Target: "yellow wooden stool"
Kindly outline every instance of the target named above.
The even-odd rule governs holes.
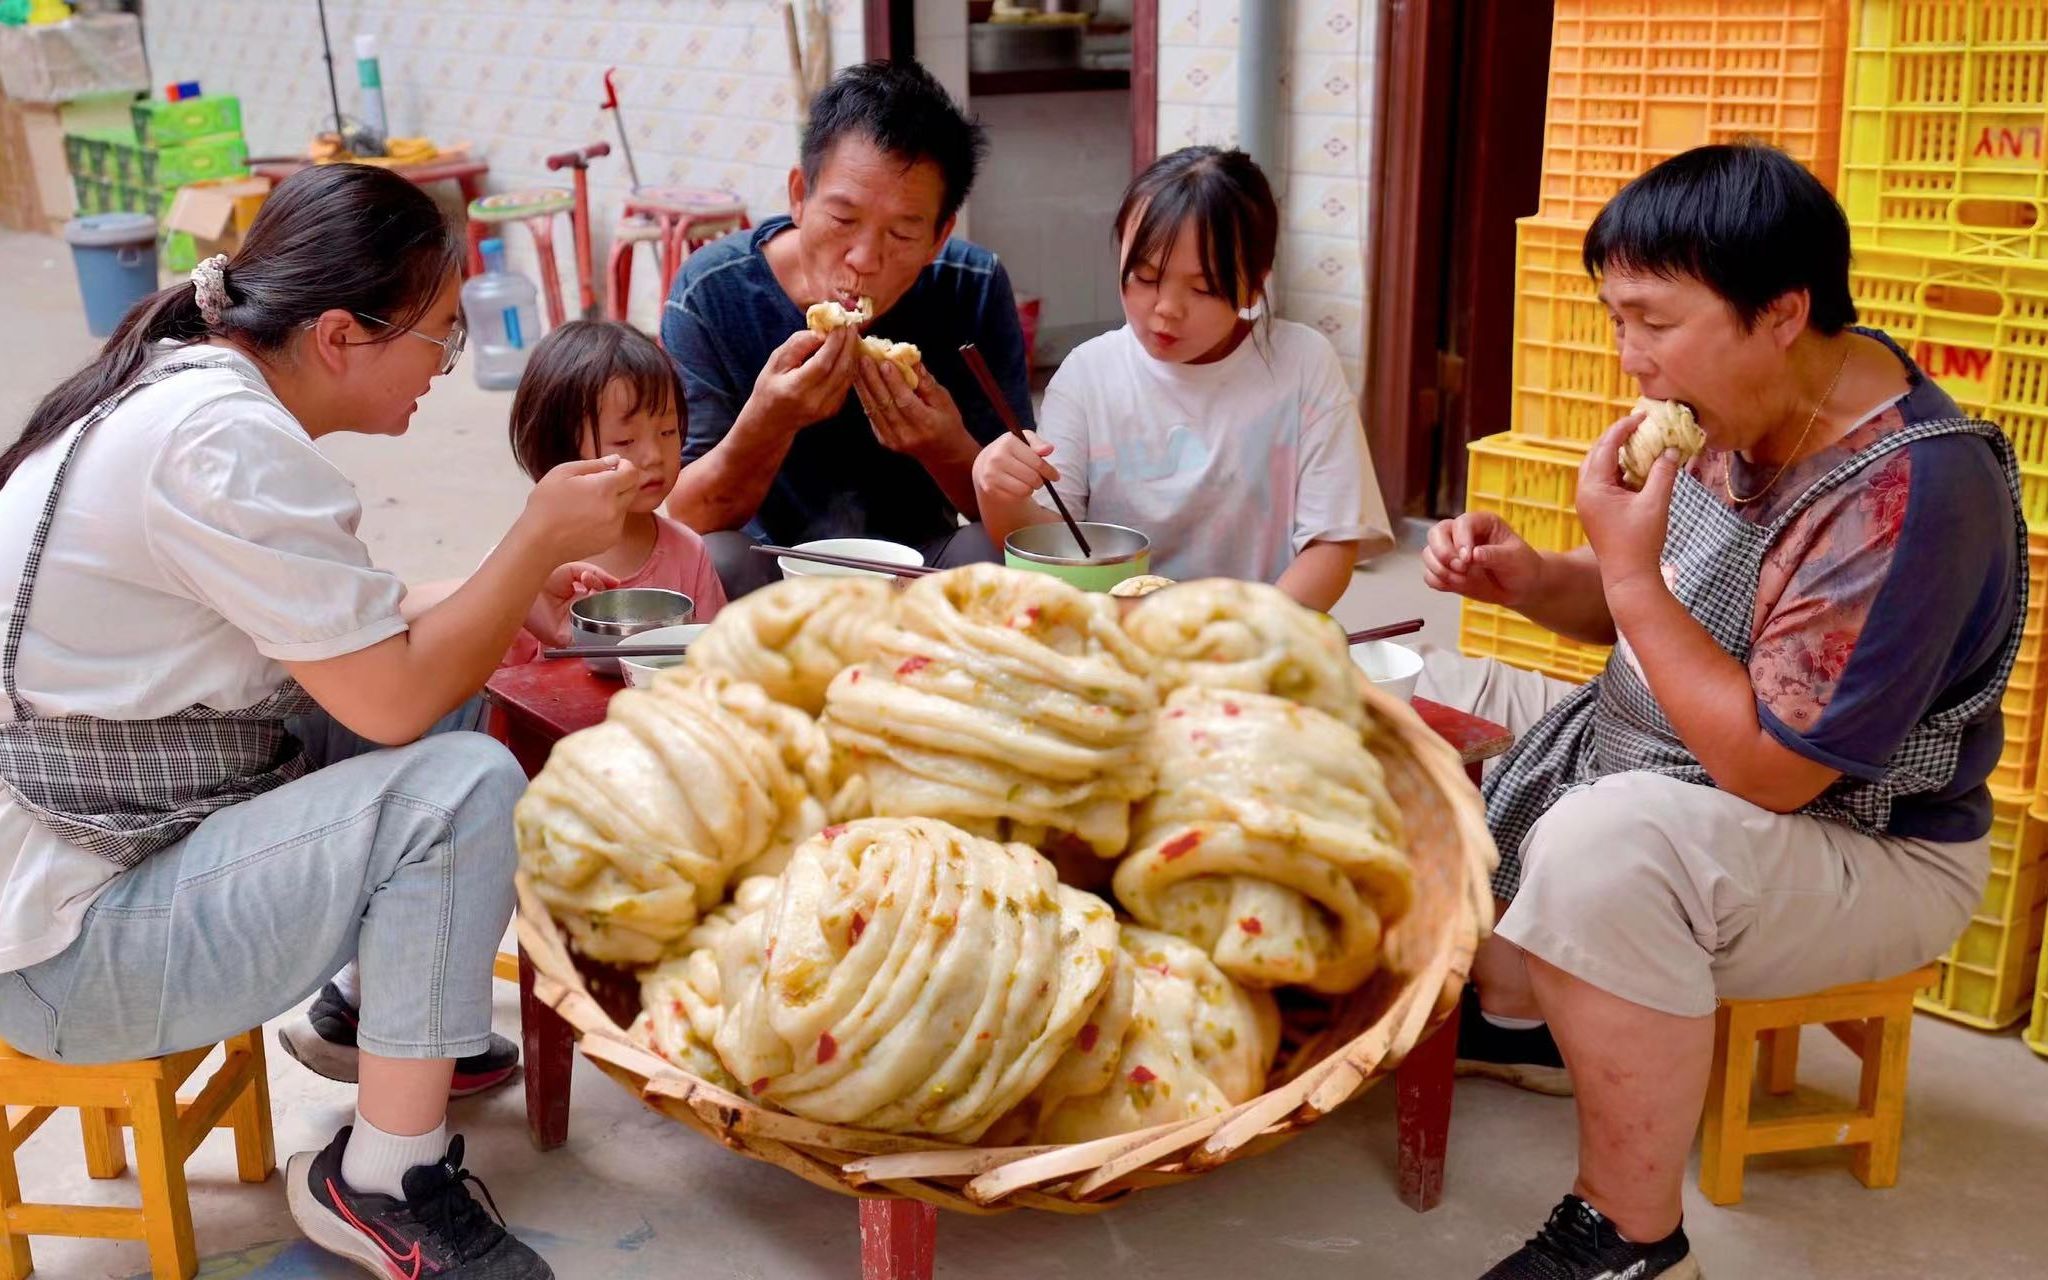
[[[261,1027],[225,1040],[226,1059],[192,1100],[180,1100],[176,1092],[215,1048],[208,1046],[155,1059],[94,1065],[70,1065],[31,1058],[0,1042],[0,1102],[5,1104],[4,1129],[0,1129],[0,1280],[23,1280],[34,1270],[28,1237],[42,1235],[143,1240],[148,1244],[154,1280],[190,1280],[198,1269],[184,1165],[212,1129],[233,1128],[239,1177],[243,1182],[262,1183],[277,1168]],[[140,1209],[24,1202],[14,1153],[60,1107],[78,1108],[89,1175],[101,1180],[120,1177],[128,1165],[122,1127],[134,1129]]]
[[[1703,1119],[1699,1184],[1706,1199],[1720,1206],[1741,1201],[1744,1160],[1753,1154],[1832,1147],[1852,1147],[1851,1171],[1867,1188],[1891,1187],[1897,1180],[1914,994],[1935,980],[1939,972],[1932,966],[1883,981],[1842,986],[1806,996],[1779,999],[1721,1001],[1717,1010],[1715,1048]],[[1767,1121],[1751,1121],[1750,1100],[1759,1057],[1766,1093],[1785,1096],[1795,1089],[1800,1027],[1821,1023],[1863,1062],[1859,1098],[1853,1109]]]

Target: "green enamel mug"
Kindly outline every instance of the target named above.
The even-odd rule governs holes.
[[[1048,574],[1086,591],[1105,591],[1127,579],[1150,573],[1150,540],[1140,531],[1117,525],[1086,521],[1078,522],[1093,554],[1083,555],[1066,523],[1059,521],[1026,526],[1012,533],[1005,541],[1005,564],[1011,568]]]

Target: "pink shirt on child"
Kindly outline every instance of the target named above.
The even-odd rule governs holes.
[[[658,513],[655,517],[657,535],[653,550],[637,572],[618,581],[619,588],[651,587],[680,591],[695,601],[695,622],[710,622],[726,602],[722,585],[701,536],[686,525]],[[544,645],[523,627],[501,661],[501,666],[520,665],[537,660]]]

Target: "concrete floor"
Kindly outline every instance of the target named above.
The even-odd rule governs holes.
[[[1444,1205],[1422,1216],[1395,1200],[1393,1091],[1374,1089],[1289,1146],[1183,1186],[1151,1191],[1092,1219],[1016,1213],[994,1218],[942,1217],[938,1274],[992,1280],[1121,1274],[1150,1277],[1474,1277],[1532,1232],[1571,1182],[1574,1132],[1570,1104],[1471,1081],[1457,1092]],[[2011,1035],[1984,1036],[1924,1016],[1917,1023],[1901,1185],[1868,1192],[1828,1153],[1753,1159],[1743,1205],[1719,1210],[1689,1193],[1687,1227],[1710,1274],[1846,1280],[2038,1276],[2048,1271],[2048,1225],[2040,1201],[2048,1182],[2048,1066]],[[527,1144],[518,1089],[457,1103],[451,1120],[509,1220],[566,1277],[843,1277],[857,1272],[853,1203],[720,1149],[647,1110],[596,1071],[579,1063],[570,1144],[544,1156]],[[509,395],[476,390],[465,367],[435,389],[403,441],[337,438],[328,446],[364,494],[364,536],[379,561],[413,582],[467,571],[518,512],[525,488],[502,441]],[[37,395],[91,354],[64,248],[53,240],[0,234],[1,439],[10,438]],[[235,1182],[230,1141],[211,1138],[189,1166],[204,1276],[279,1280],[361,1274],[297,1240],[277,1181],[255,1188]],[[1431,620],[1424,641],[1454,642],[1456,607],[1420,587],[1411,550],[1362,571],[1338,612],[1351,625],[1421,614]],[[85,1179],[75,1120],[54,1119],[20,1154],[23,1188],[31,1199],[133,1203],[133,1180],[99,1185]],[[322,1144],[351,1115],[351,1094],[272,1054],[273,1097],[280,1154]],[[148,1274],[140,1244],[37,1240],[40,1275],[97,1279]],[[1807,1036],[1809,1084],[1842,1097],[1856,1088],[1848,1059],[1821,1033]],[[500,985],[498,1026],[516,1036],[515,993]]]

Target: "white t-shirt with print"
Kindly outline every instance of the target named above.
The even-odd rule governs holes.
[[[283,661],[317,661],[358,651],[404,630],[399,579],[374,567],[356,532],[362,511],[354,488],[269,389],[253,362],[224,348],[164,346],[152,360],[200,361],[207,365],[134,392],[80,444],[64,485],[39,571],[17,663],[17,687],[38,715],[82,714],[115,719],[153,719],[196,705],[231,711],[260,702],[284,683]],[[58,954],[77,936],[85,910],[119,869],[53,836],[0,789],[0,972],[22,968]],[[26,553],[58,463],[78,430],[76,425],[26,460],[0,491],[0,631],[11,616]],[[0,698],[0,721],[13,717]]]
[[[1076,517],[1137,528],[1151,539],[1152,572],[1178,580],[1218,576],[1273,583],[1312,541],[1352,541],[1385,532],[1386,521],[1352,393],[1334,348],[1320,332],[1299,323],[1277,319],[1220,361],[1202,365],[1161,362],[1148,354],[1128,326],[1081,344],[1062,364],[1045,393],[1036,431],[1055,448],[1050,460],[1062,475],[1054,487]],[[1037,500],[1050,510],[1051,499],[1041,490]]]

